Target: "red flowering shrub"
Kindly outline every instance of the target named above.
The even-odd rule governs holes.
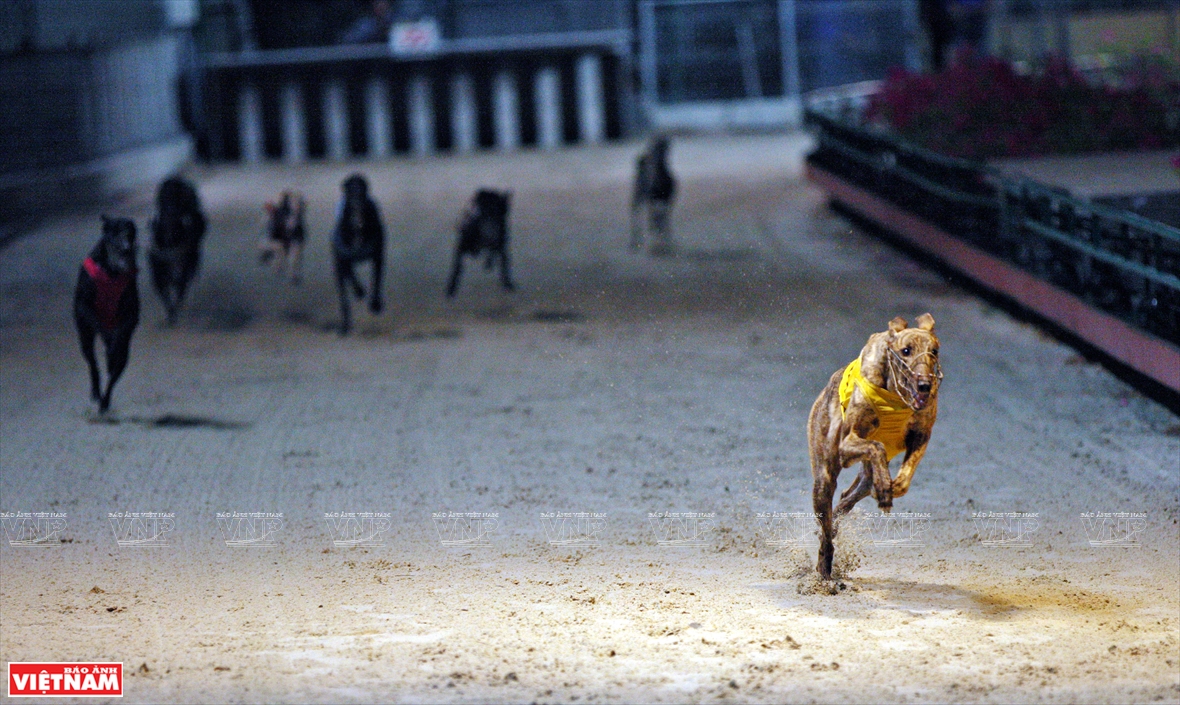
[[[911,141],[939,153],[966,158],[980,158],[1159,148],[1180,145],[1180,130],[1168,113],[1180,105],[1180,83],[1161,66],[1145,66],[1105,85],[1093,84],[1062,60],[1051,60],[1038,74],[1020,75],[1004,60],[964,52],[940,74],[917,74],[894,68],[867,109],[866,119],[883,125]]]

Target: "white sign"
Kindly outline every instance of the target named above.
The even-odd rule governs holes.
[[[433,17],[414,22],[404,22],[395,24],[390,31],[390,48],[393,54],[401,56],[430,54],[438,51],[441,44],[441,38],[438,23]]]

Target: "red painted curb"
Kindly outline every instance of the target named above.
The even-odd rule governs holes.
[[[912,245],[926,252],[992,290],[1011,298],[1105,352],[1114,358],[1180,394],[1180,349],[1111,315],[1093,308],[1080,299],[1013,266],[949,235],[930,223],[808,162],[805,168],[806,177],[853,210],[885,227]]]

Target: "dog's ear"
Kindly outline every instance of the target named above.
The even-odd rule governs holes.
[[[934,329],[935,322],[934,319],[930,313],[924,313],[916,319],[916,323],[919,328],[923,330],[930,331]]]
[[[893,333],[897,333],[907,328],[908,326],[907,322],[899,316],[892,319],[889,323],[889,330]]]

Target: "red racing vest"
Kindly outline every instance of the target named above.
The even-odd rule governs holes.
[[[135,268],[118,276],[113,276],[108,273],[91,258],[87,257],[83,262],[84,269],[96,285],[97,293],[95,303],[95,311],[101,326],[108,331],[113,330],[117,324],[117,314],[119,302],[128,285],[132,282],[136,274]]]

